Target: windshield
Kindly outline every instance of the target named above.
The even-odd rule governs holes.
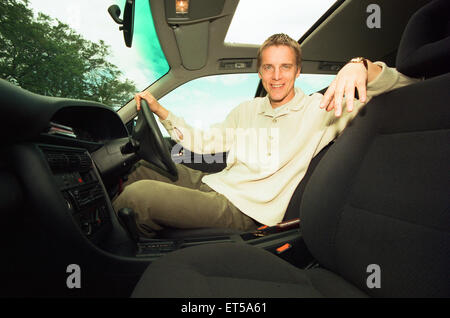
[[[23,88],[42,95],[82,99],[100,102],[116,110],[131,99],[135,92],[143,90],[169,71],[169,66],[161,49],[154,26],[148,1],[136,1],[133,44],[131,48],[125,46],[122,33],[107,11],[108,7],[115,3],[121,8],[123,17],[124,0],[75,0],[71,1],[39,0],[2,0],[0,4],[0,73],[2,78]]]

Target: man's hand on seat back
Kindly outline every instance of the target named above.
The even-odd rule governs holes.
[[[381,71],[381,67],[366,60],[368,66],[367,70],[363,63],[348,63],[341,69],[325,93],[320,104],[320,108],[326,108],[327,112],[335,108],[335,116],[339,117],[342,113],[342,105],[344,97],[345,96],[346,103],[348,112],[353,111],[355,88],[358,89],[359,101],[363,103],[366,102],[367,98],[366,89],[367,83],[376,78]]]

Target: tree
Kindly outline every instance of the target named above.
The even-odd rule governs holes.
[[[95,43],[85,39],[67,25],[42,13],[38,13],[37,18],[34,17],[33,12],[28,6],[28,0],[1,0],[0,5],[0,76],[5,79],[23,88],[42,95],[92,100],[97,101],[112,107],[120,106],[131,98],[133,94],[137,90],[134,83],[127,79],[121,80],[123,74],[116,66],[107,60],[110,53],[109,47],[102,41]]]

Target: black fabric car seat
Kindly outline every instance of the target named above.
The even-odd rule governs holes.
[[[450,161],[449,141],[450,137],[450,63],[439,55],[442,49],[449,53],[450,36],[449,19],[450,1],[438,0],[426,5],[413,16],[407,26],[398,51],[397,68],[407,75],[426,77],[424,81],[383,94],[371,100],[320,161],[305,190],[301,206],[302,231],[307,248],[320,264],[319,268],[303,270],[295,267],[267,251],[241,243],[228,243],[197,246],[175,251],[153,262],[143,274],[133,293],[133,297],[420,297],[450,297],[450,279],[448,273],[450,262],[450,198],[448,194],[450,179],[448,165]],[[379,287],[368,284],[373,266],[379,266]]]

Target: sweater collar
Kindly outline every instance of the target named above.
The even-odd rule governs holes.
[[[287,103],[279,107],[284,109],[277,113],[276,114],[270,103],[269,98],[267,95],[263,98],[262,102],[259,107],[258,114],[261,114],[273,117],[277,116],[276,117],[287,114],[291,111],[297,111],[301,109],[304,105],[305,98],[306,96],[303,91],[299,88],[295,86],[295,96]]]

